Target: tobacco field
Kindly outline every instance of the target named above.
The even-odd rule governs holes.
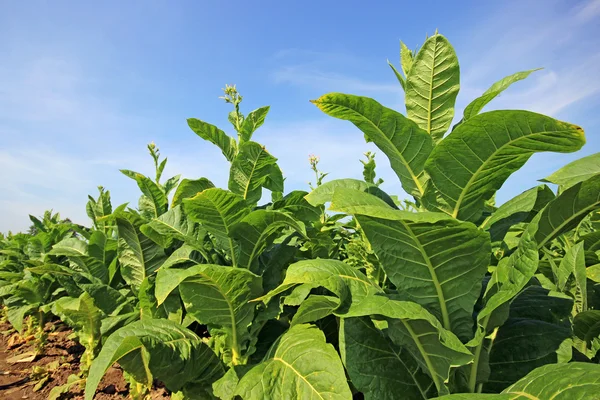
[[[400,198],[379,188],[374,154],[366,153],[363,179],[327,179],[314,156],[309,160],[316,177],[308,190],[287,191],[276,155],[252,139],[267,119],[268,105],[244,114],[241,97],[234,85],[226,87],[223,99],[232,106],[227,130],[193,117],[186,121],[194,134],[215,145],[230,164],[228,188],[216,188],[209,178],[163,177],[166,161],[155,144],[147,145],[156,174],[148,176],[129,170],[120,171],[141,191],[138,203],[112,205],[110,191],[102,187],[85,203],[90,226],[77,225],[51,212],[32,219],[30,232],[0,235],[0,297],[3,320],[10,325],[10,334],[30,343],[30,360],[42,358],[51,334],[45,327],[49,323],[66,327],[82,349],[78,369],[48,392],[47,399],[66,399],[78,390],[86,400],[93,400],[105,373],[118,363],[132,399],[150,399],[153,388],[162,387],[171,399],[328,399],[440,399],[455,400],[552,399],[600,399],[600,153],[582,157],[540,180],[540,184],[499,205],[494,193],[537,152],[575,153],[585,145],[585,132],[577,125],[525,110],[481,111],[502,92],[536,71],[521,71],[497,81],[463,110],[454,110],[461,80],[458,59],[449,41],[437,32],[414,51],[401,43],[400,64],[389,63],[405,96],[406,114],[383,106],[372,98],[330,92],[311,102],[321,111],[378,147],[377,162],[391,166],[408,197]]]

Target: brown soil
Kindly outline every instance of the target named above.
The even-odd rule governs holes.
[[[22,338],[12,330],[10,325],[6,323],[0,323],[0,400],[19,400],[23,399],[40,400],[46,400],[52,388],[65,384],[69,375],[79,373],[79,361],[84,348],[76,342],[68,338],[73,331],[60,322],[47,323],[45,329],[48,335],[43,353],[30,362],[10,363],[6,361],[14,357],[32,350],[32,338]],[[125,399],[129,397],[128,385],[124,380],[122,371],[116,364],[107,371],[99,386],[94,399],[99,400],[110,400]],[[32,374],[34,367],[47,367],[58,362],[59,367],[45,374],[47,379],[41,388],[34,389],[40,382],[39,377]],[[83,400],[83,389],[79,387],[73,387],[68,393],[63,395],[60,399]],[[170,399],[168,392],[163,388],[153,388],[151,395],[153,400]]]

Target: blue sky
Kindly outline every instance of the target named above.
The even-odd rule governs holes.
[[[286,179],[286,190],[305,189],[312,178],[307,155],[317,154],[330,178],[361,177],[360,159],[365,151],[374,149],[364,143],[363,136],[352,124],[327,117],[307,101],[328,92],[337,91],[369,96],[404,113],[403,94],[385,59],[398,63],[399,38],[414,49],[437,29],[453,43],[461,64],[461,90],[457,104],[457,118],[466,104],[497,80],[516,71],[545,67],[495,100],[488,109],[521,108],[544,113],[583,126],[589,143],[577,154],[541,154],[533,156],[524,169],[512,176],[498,194],[500,202],[516,195],[571,160],[600,150],[600,44],[600,0],[562,0],[489,2],[395,1],[367,2],[197,1],[113,1],[97,2],[43,1],[21,2],[0,0],[0,231],[27,229],[29,213],[38,215],[51,208],[79,223],[89,224],[85,212],[86,194],[95,194],[98,184],[111,190],[114,204],[137,201],[138,190],[134,182],[117,172],[121,167],[151,174],[152,166],[144,145],[154,140],[169,160],[166,174],[195,178],[203,176],[226,188],[227,164],[219,150],[190,132],[185,119],[192,116],[215,124],[231,133],[226,117],[229,107],[218,99],[225,83],[236,83],[244,96],[243,111],[272,104],[267,122],[254,137],[279,159]],[[383,188],[390,193],[401,193],[400,186],[383,154],[377,153],[378,171],[385,181]]]

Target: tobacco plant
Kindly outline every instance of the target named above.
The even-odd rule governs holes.
[[[26,315],[56,316],[71,327],[84,349],[80,372],[50,394],[57,399],[74,385],[86,384],[85,398],[92,399],[105,371],[117,361],[123,369],[133,399],[146,399],[157,379],[178,399],[349,399],[360,394],[367,399],[444,399],[591,398],[600,387],[600,153],[581,158],[541,180],[541,184],[496,207],[494,194],[537,151],[576,152],[586,143],[581,127],[532,112],[517,110],[482,111],[487,104],[511,85],[536,70],[520,72],[501,79],[464,109],[460,119],[454,111],[460,80],[458,58],[446,38],[436,33],[414,52],[401,42],[400,68],[390,64],[405,94],[406,115],[386,107],[371,98],[339,93],[328,93],[312,102],[327,115],[353,123],[387,158],[408,197],[400,199],[383,191],[372,152],[362,161],[364,180],[350,179],[326,180],[327,174],[318,169],[318,157],[309,157],[315,180],[310,192],[296,190],[284,195],[284,179],[275,157],[253,138],[270,111],[268,106],[243,114],[243,98],[235,86],[226,86],[222,99],[234,109],[228,115],[234,134],[192,117],[187,124],[199,137],[217,146],[230,165],[228,189],[217,188],[208,178],[161,180],[167,161],[153,142],[148,147],[154,167],[153,177],[122,169],[142,191],[136,208],[112,205],[109,192],[100,186],[98,198],[89,197],[86,210],[93,223],[89,230],[49,214],[42,219],[33,218],[30,233],[4,236],[0,240],[0,295],[9,321],[22,332]]]

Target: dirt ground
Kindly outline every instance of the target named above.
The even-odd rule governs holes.
[[[26,355],[33,350],[31,338],[22,338],[6,323],[0,323],[0,399],[5,400],[29,399],[36,400],[46,400],[52,388],[65,384],[69,375],[78,373],[80,358],[84,348],[76,342],[68,338],[72,331],[60,322],[47,323],[45,329],[48,335],[47,341],[42,355],[37,355],[33,361],[26,359],[21,362],[15,362],[14,358],[22,355]],[[128,385],[124,380],[122,370],[115,365],[109,369],[100,384],[94,398],[98,400],[105,400],[128,399]],[[83,387],[74,387],[59,399],[83,400]],[[152,400],[170,399],[168,392],[163,388],[154,388],[151,394]]]

